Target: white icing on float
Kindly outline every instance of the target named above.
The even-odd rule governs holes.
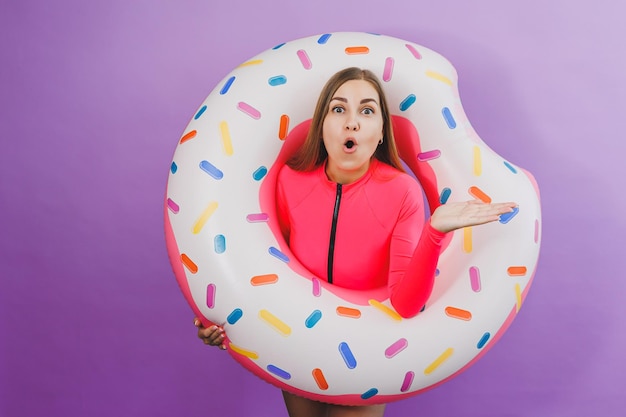
[[[242,365],[273,385],[313,399],[340,404],[375,404],[405,398],[442,383],[470,366],[495,343],[516,316],[532,282],[540,249],[541,217],[538,189],[532,175],[493,152],[474,131],[463,110],[458,93],[456,71],[443,56],[414,43],[390,37],[363,33],[332,33],[291,41],[266,51],[237,67],[219,83],[194,115],[177,146],[170,171],[165,202],[165,225],[168,250],[176,278],[189,304],[203,322],[224,325],[229,353]],[[495,223],[450,233],[440,259],[433,292],[424,311],[412,319],[402,319],[391,307],[385,290],[355,291],[334,287],[310,275],[290,252],[277,228],[273,195],[277,170],[303,139],[320,90],[330,76],[349,65],[370,69],[380,77],[388,99],[401,157],[421,182],[431,209],[444,202],[477,198],[486,201],[517,201],[519,209]]]

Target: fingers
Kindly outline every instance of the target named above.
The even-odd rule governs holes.
[[[225,350],[226,348],[224,343],[225,339],[225,333],[222,327],[216,325],[212,325],[207,328],[203,326],[199,319],[194,318],[194,324],[198,329],[197,336],[202,340],[205,345],[215,346],[219,346],[220,349]]]

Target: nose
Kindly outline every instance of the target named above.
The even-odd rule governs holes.
[[[346,121],[345,126],[346,130],[353,130],[355,131],[359,129],[359,125],[357,120],[356,117],[352,116],[349,116]]]

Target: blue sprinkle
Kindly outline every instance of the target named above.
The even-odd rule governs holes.
[[[322,314],[320,310],[314,310],[305,321],[305,325],[307,328],[311,328],[315,326],[321,318]]]
[[[270,364],[270,365],[267,366],[267,370],[271,373],[275,374],[277,376],[286,380],[288,380],[292,377],[289,373],[282,369]]]
[[[499,220],[501,224],[505,224],[509,222],[513,217],[517,215],[519,211],[519,207],[514,207],[512,212],[502,214],[501,216],[500,214],[500,220]]]
[[[264,166],[260,166],[258,169],[253,172],[253,179],[257,181],[261,180],[267,173],[268,171],[266,167]]]
[[[513,165],[506,161],[503,161],[504,165],[512,172],[516,174],[517,174],[518,171],[517,170]]]
[[[490,333],[486,331],[479,341],[477,345],[477,347],[478,349],[482,349],[486,344],[490,338]]]
[[[199,163],[200,168],[212,177],[218,180],[222,179],[223,177],[223,172],[213,165],[207,161],[205,160],[204,160]]]
[[[175,174],[176,173],[178,168],[176,163],[174,162],[172,162],[170,169],[172,174]]]
[[[222,95],[226,94],[232,85],[235,80],[236,77],[235,76],[231,76],[226,82],[222,88],[220,92],[221,96]]]
[[[329,39],[332,35],[333,34],[324,34],[317,40],[318,44],[326,44]]]
[[[277,86],[285,84],[287,82],[287,78],[283,75],[277,75],[279,76],[275,76],[268,79],[268,82],[270,86]]]
[[[412,105],[416,102],[416,96],[413,94],[409,94],[400,104],[400,109],[401,111],[405,111]]]
[[[446,204],[451,194],[451,189],[447,187],[442,190],[440,195],[440,199],[439,199],[441,204]]]
[[[279,259],[284,262],[288,263],[289,262],[289,258],[278,249],[274,247],[270,247],[269,250],[268,250],[271,255]]]
[[[286,42],[282,42],[284,43],[281,43],[277,45],[272,48],[274,50],[276,50],[280,48],[286,44]]]
[[[421,312],[425,311],[426,305],[425,305],[421,308],[420,312]]]
[[[216,253],[220,254],[225,252],[226,248],[226,241],[224,235],[220,234],[219,234],[214,237],[214,249]]]
[[[457,125],[455,120],[454,119],[450,110],[448,107],[443,107],[442,112],[443,116],[449,128],[452,129],[456,128]]]
[[[356,359],[354,357],[347,343],[342,341],[339,345],[339,351],[346,365],[349,369],[354,369],[357,365]]]
[[[236,323],[243,315],[242,309],[236,308],[229,314],[227,318],[227,322],[232,325]]]
[[[203,105],[199,110],[194,117],[194,120],[196,120],[206,111],[207,107],[206,105]]]
[[[435,273],[435,277],[439,276],[440,272],[441,271],[437,268],[436,267]]]
[[[378,389],[374,388],[372,388],[370,389],[361,395],[361,398],[365,400],[371,398],[376,395],[378,394]]]

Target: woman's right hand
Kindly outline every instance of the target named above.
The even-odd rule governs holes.
[[[221,350],[226,350],[226,347],[224,343],[225,339],[225,335],[224,330],[222,327],[216,325],[212,325],[207,328],[204,327],[199,319],[196,317],[194,320],[194,324],[198,329],[198,337],[202,340],[204,344],[214,346],[218,346]]]

